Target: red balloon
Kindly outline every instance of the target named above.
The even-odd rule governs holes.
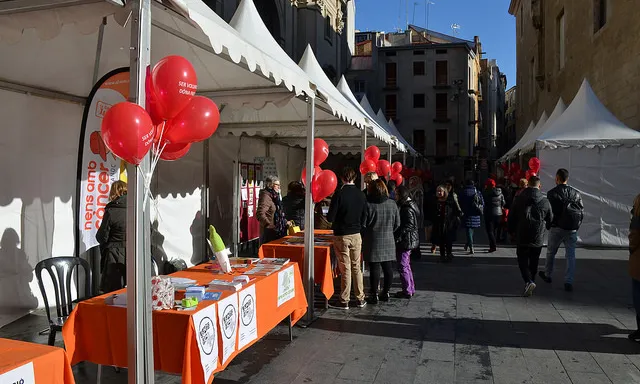
[[[400,173],[396,173],[391,176],[391,180],[393,180],[395,181],[397,186],[403,185],[402,184],[404,179],[402,175]]]
[[[316,138],[314,141],[314,166],[319,166],[328,158],[329,154],[329,147],[327,143],[322,139]]]
[[[361,163],[360,168],[360,172],[363,176],[364,175],[371,172],[376,172],[377,168],[377,164],[373,160],[367,159],[366,159]]]
[[[334,192],[337,186],[337,178],[334,172],[327,170],[323,170],[315,176],[313,182],[312,193],[313,201],[317,203],[321,201],[330,195]]]
[[[151,69],[148,65],[147,70],[147,75],[145,83],[145,93],[146,99],[145,104],[145,108],[152,120],[154,125],[160,125],[164,120],[160,110],[152,83]]]
[[[197,76],[193,67],[189,61],[183,57],[179,56],[167,56],[159,61],[154,67],[152,71],[152,84],[155,94],[161,117],[165,120],[171,119],[177,116],[189,103],[195,95],[197,88]]]
[[[380,151],[378,147],[376,146],[369,146],[365,151],[365,156],[364,154],[365,159],[371,160],[377,163],[380,158]]]
[[[302,183],[306,186],[306,167],[304,167],[301,174],[301,179]],[[316,166],[315,165],[314,170],[312,177],[312,181],[313,181],[313,177],[315,176],[323,170],[318,166]]]
[[[511,170],[514,171],[519,171],[521,169],[519,164],[517,163],[512,163],[511,166]]]
[[[177,116],[166,123],[164,137],[169,143],[183,143],[203,141],[210,137],[216,130],[219,124],[220,118],[220,113],[215,103],[208,98],[201,96],[195,96],[187,106]]]
[[[400,173],[403,169],[403,167],[401,163],[399,162],[394,162],[392,165],[392,172],[395,173]]]
[[[113,105],[105,114],[101,126],[101,132],[103,140],[112,153],[124,160],[132,164],[138,165],[149,151],[155,134],[155,129],[151,119],[145,110],[139,105],[129,102],[123,102]]]
[[[168,161],[173,161],[178,159],[186,155],[190,149],[192,143],[178,143],[176,144],[167,144],[164,149],[160,155],[160,159]]]
[[[391,167],[390,163],[386,160],[379,160],[377,164],[377,172],[378,176],[385,177],[389,175],[391,171]]]
[[[535,172],[537,173],[539,171],[541,164],[540,160],[536,157],[532,157],[529,161],[528,164],[530,169]]]

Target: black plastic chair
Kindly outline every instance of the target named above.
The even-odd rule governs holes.
[[[61,331],[65,321],[73,310],[73,304],[92,297],[92,272],[89,263],[84,259],[77,257],[53,257],[39,262],[35,267],[35,271],[41,293],[44,301],[46,312],[49,322],[49,337],[48,344],[54,346],[56,332]],[[42,276],[43,270],[47,271],[53,283],[55,298],[56,316],[52,316],[50,307]],[[71,281],[74,269],[79,272],[81,267],[84,269],[84,295],[81,295],[80,284],[76,286],[77,299],[72,301],[72,288]]]

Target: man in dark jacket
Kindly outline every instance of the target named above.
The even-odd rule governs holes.
[[[559,246],[563,243],[565,247],[566,268],[564,282],[565,291],[569,292],[573,291],[573,285],[575,269],[575,255],[577,240],[577,231],[582,223],[584,212],[584,206],[580,195],[578,191],[567,184],[569,177],[569,172],[565,169],[560,168],[556,174],[556,182],[557,186],[549,191],[547,195],[553,211],[554,217],[548,237],[548,241],[545,270],[539,273],[540,277],[547,283],[551,283],[555,259]]]
[[[366,306],[361,265],[362,240],[361,235],[361,222],[365,211],[366,199],[364,194],[354,183],[357,174],[351,167],[345,167],[342,173],[343,187],[335,193],[332,199],[327,217],[328,221],[332,223],[332,228],[334,232],[334,247],[338,260],[338,264],[341,275],[341,287],[340,300],[334,303],[330,303],[331,308],[348,309],[352,282],[353,278],[354,293],[356,300],[356,305],[361,308]]]
[[[544,240],[545,229],[551,225],[553,214],[549,203],[540,190],[540,179],[536,176],[532,176],[529,180],[529,187],[514,199],[508,219],[508,226],[511,236],[515,238],[517,246],[517,258],[522,277],[525,283],[524,296],[530,296],[536,287],[535,280],[540,255]]]
[[[500,225],[506,203],[501,188],[497,187],[494,179],[488,179],[485,185],[486,189],[483,197],[484,203],[484,216],[486,229],[489,240],[489,253],[497,251],[497,237],[499,237],[500,231]]]

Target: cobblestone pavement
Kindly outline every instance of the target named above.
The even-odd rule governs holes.
[[[506,383],[575,383],[640,383],[640,345],[627,340],[626,335],[635,328],[635,315],[631,305],[630,282],[627,273],[627,251],[578,249],[577,273],[573,293],[563,291],[562,272],[565,260],[559,259],[554,283],[550,285],[540,281],[532,298],[520,297],[523,287],[512,248],[504,248],[489,256],[481,247],[475,256],[464,256],[460,247],[452,264],[441,264],[430,254],[413,263],[417,292],[411,300],[392,299],[388,303],[345,311],[329,309],[307,328],[295,327],[293,343],[288,342],[285,327],[278,328],[257,344],[236,358],[230,367],[215,377],[215,384],[254,383],[258,384],[313,383],[341,384],[378,383]],[[0,337],[11,337],[46,343],[46,336],[36,336],[43,327],[43,316],[32,315],[0,330]],[[82,363],[73,368],[79,383],[95,382],[95,365]],[[113,369],[104,368],[103,383],[126,383],[126,372],[116,373]],[[158,374],[156,383],[179,383],[180,377]],[[394,289],[400,289],[397,274]]]

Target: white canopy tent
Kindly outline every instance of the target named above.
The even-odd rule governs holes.
[[[536,141],[536,151],[541,163],[541,176],[543,188],[546,192],[555,185],[555,174],[558,168],[566,168],[570,174],[569,184],[580,191],[585,205],[585,216],[583,224],[578,233],[579,242],[586,245],[627,247],[629,214],[633,200],[640,189],[640,176],[637,171],[640,166],[640,133],[625,126],[601,103],[585,78],[574,99],[564,113],[554,120]]]
[[[553,111],[545,123],[541,125],[537,124],[533,131],[530,134],[526,141],[519,150],[520,155],[525,154],[535,149],[535,145],[536,141],[547,129],[566,109],[566,106],[561,97],[557,103]]]
[[[0,249],[3,253],[10,252],[17,261],[28,261],[30,270],[39,261],[49,257],[74,255],[77,233],[74,215],[77,211],[76,172],[79,136],[84,104],[96,80],[117,67],[131,67],[131,100],[144,105],[144,79],[147,66],[165,56],[176,54],[186,57],[196,69],[200,91],[214,98],[219,105],[240,108],[248,106],[264,107],[283,98],[282,93],[260,92],[281,84],[296,95],[306,94],[308,100],[314,101],[313,84],[288,69],[283,63],[243,39],[200,0],[177,0],[168,5],[142,0],[130,2],[126,8],[108,2],[94,1],[72,5],[53,0],[49,3],[3,1],[0,17],[0,114],[5,122],[1,140],[3,164],[21,163],[21,167],[3,167],[0,208],[0,227],[10,241],[3,242]],[[130,167],[129,182],[128,268],[129,306],[129,374],[132,382],[153,383],[153,365],[149,294],[150,260],[136,255],[149,255],[149,208],[142,206],[143,182]],[[202,209],[202,195],[207,183],[202,179],[192,191],[183,190],[181,183],[163,183],[169,189],[159,196],[179,199],[183,196],[197,196],[197,209]],[[39,296],[33,276],[25,276],[23,267],[17,267],[10,286],[25,288],[29,294]],[[192,219],[195,212],[186,211],[176,213]],[[206,158],[192,149],[189,158]],[[143,173],[149,159],[140,164]],[[159,166],[157,179],[163,177]]]
[[[529,125],[527,129],[521,139],[517,142],[515,146],[513,147],[504,155],[499,159],[499,162],[504,162],[516,156],[518,151],[521,147],[524,144],[525,140],[535,128],[535,125],[532,120]]]

